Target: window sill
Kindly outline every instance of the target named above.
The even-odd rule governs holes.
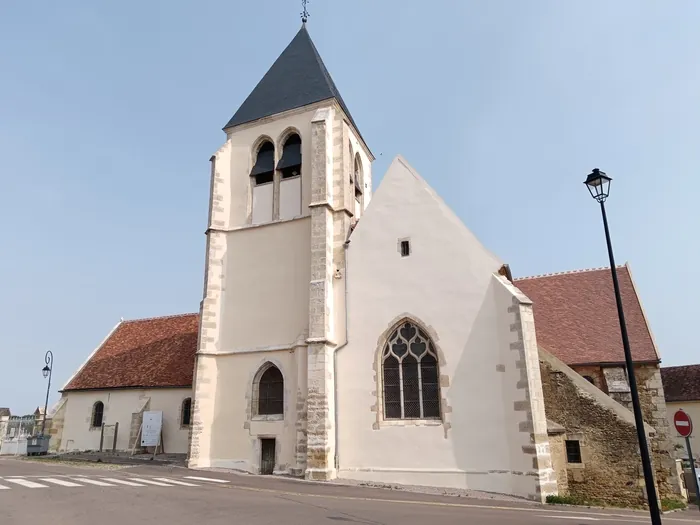
[[[566,468],[569,469],[581,469],[585,468],[585,464],[583,463],[571,463],[567,462]]]
[[[254,421],[283,421],[284,419],[284,415],[282,414],[269,414],[267,415],[257,415],[253,416],[251,420]]]
[[[385,419],[380,422],[380,426],[397,426],[404,427],[409,426],[424,427],[443,426],[443,421],[439,419],[388,419],[390,420]]]

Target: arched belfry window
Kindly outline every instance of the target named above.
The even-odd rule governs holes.
[[[104,409],[104,405],[102,401],[97,401],[93,406],[91,421],[91,427],[101,427],[103,423]]]
[[[275,167],[274,164],[275,151],[274,146],[271,141],[264,141],[257,151],[255,163],[250,174],[252,181],[253,190],[252,219],[252,224],[258,224],[272,221],[273,216],[274,174]]]
[[[358,152],[355,156],[353,168],[354,192],[355,198],[354,215],[355,219],[360,219],[363,209],[363,175],[361,158]]]
[[[284,143],[282,156],[277,166],[281,176],[280,185],[280,192],[279,217],[281,220],[294,218],[301,215],[301,192],[302,144],[300,136],[294,132],[288,137]]]
[[[282,415],[284,407],[284,382],[282,374],[278,368],[272,364],[268,364],[261,374],[259,374],[254,389],[254,408],[258,415]]]
[[[440,409],[439,375],[437,354],[430,338],[425,332],[410,321],[404,321],[389,337],[382,354],[382,367],[384,410],[384,419],[440,419]]]

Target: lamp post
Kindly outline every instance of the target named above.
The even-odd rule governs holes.
[[[42,370],[43,377],[46,378],[48,377],[48,382],[45,403],[45,407],[41,430],[41,437],[45,436],[44,435],[47,413],[48,402],[50,393],[51,379],[52,373],[53,359],[53,355],[50,350],[45,353],[45,366]]]
[[[625,357],[626,368],[629,381],[638,440],[642,463],[651,520],[652,525],[662,525],[656,490],[654,483],[652,465],[648,447],[635,375],[623,308],[607,217],[604,203],[608,196],[611,179],[603,172],[596,168],[588,176],[584,182],[593,198],[600,204],[606,239],[614,290]]]

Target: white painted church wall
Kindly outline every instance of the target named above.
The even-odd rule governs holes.
[[[292,219],[301,216],[301,185],[302,177],[293,177],[295,178],[284,179],[280,181],[280,203],[279,216],[280,220]]]
[[[163,412],[163,420],[164,444],[166,452],[184,454],[188,452],[188,443],[189,427],[181,426],[181,414],[182,402],[187,398],[193,398],[192,389],[170,388],[160,389],[128,389],[93,391],[70,391],[63,394],[67,399],[60,451],[87,450],[99,450],[101,428],[90,428],[94,404],[98,401],[104,402],[104,412],[103,421],[107,426],[119,422],[117,441],[117,450],[129,450],[129,438],[133,413],[139,412],[144,403],[150,398],[149,410],[159,410]],[[111,443],[105,443],[104,448],[111,447]]]
[[[305,351],[276,351],[243,353],[215,357],[219,379],[214,400],[206,400],[212,404],[215,415],[208,433],[209,441],[206,445],[207,454],[201,456],[197,466],[201,468],[210,467],[229,468],[254,473],[260,470],[260,438],[275,438],[277,442],[276,459],[277,471],[287,471],[296,466],[297,418],[297,395],[305,396],[305,385],[299,382],[298,366],[300,358],[306,366]],[[266,362],[270,362],[279,368],[284,378],[284,418],[273,416],[255,416],[252,404],[253,394],[253,376]]]
[[[517,391],[517,352],[510,350],[512,314],[507,313],[513,299],[494,274],[502,266],[419,177],[398,158],[390,167],[375,197],[350,239],[347,267],[349,344],[338,353],[339,477],[395,483],[459,487],[529,496],[534,490],[534,481],[511,473],[532,471],[532,456],[524,455],[520,446],[527,435],[518,431],[519,416],[514,411],[514,400],[522,398],[523,390]],[[382,399],[377,375],[382,376],[377,344],[394,323],[407,313],[437,336],[434,342],[440,353],[440,375],[448,378],[441,390],[443,400],[442,421],[384,421]],[[400,256],[399,240],[410,239],[411,256]]]
[[[252,224],[263,224],[271,222],[273,217],[273,192],[274,186],[272,182],[269,183],[253,186],[252,215]]]
[[[283,345],[292,346],[299,340],[305,340],[308,327],[309,290],[311,250],[311,219],[307,218],[238,231],[227,234],[224,274],[223,306],[221,318],[225,320],[220,329],[219,351],[228,351],[259,349]]]

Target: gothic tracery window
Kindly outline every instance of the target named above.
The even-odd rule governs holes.
[[[390,336],[383,350],[382,360],[384,409],[384,419],[440,419],[440,403],[438,361],[434,345],[427,334],[410,321],[404,321]]]

